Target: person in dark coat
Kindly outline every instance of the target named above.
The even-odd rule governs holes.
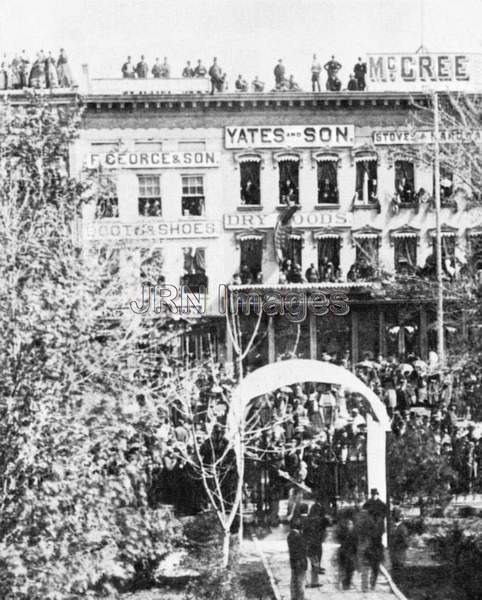
[[[326,529],[329,523],[324,514],[324,510],[318,499],[311,507],[303,529],[303,534],[305,538],[307,547],[307,556],[311,565],[311,582],[310,587],[320,587],[319,579],[319,575],[321,571],[322,547],[323,542],[326,536]]]
[[[307,554],[307,548],[306,541],[302,533],[303,521],[308,511],[307,505],[303,504],[300,508],[300,517],[291,521],[291,529],[287,539],[291,572],[291,580],[290,584],[291,596],[291,600],[304,600],[304,593],[306,573],[308,567]]]
[[[354,572],[356,567],[357,549],[357,534],[352,516],[348,514],[340,515],[336,531],[336,536],[340,545],[338,551],[338,558],[342,588],[346,591],[350,589]]]
[[[349,76],[349,80],[347,86],[347,90],[350,91],[358,91],[359,89],[357,81],[352,73]]]
[[[194,69],[194,77],[201,78],[202,78],[206,77],[207,71],[206,67],[203,65],[201,59],[198,59],[196,67]]]
[[[211,95],[213,95],[215,90],[219,91],[220,85],[222,78],[222,71],[220,67],[217,62],[217,57],[213,57],[213,63],[209,69],[209,73],[211,84]]]
[[[285,75],[286,71],[285,67],[283,64],[282,59],[279,59],[278,64],[275,66],[274,71],[275,81],[275,85],[277,88],[282,85],[285,79]]]
[[[191,66],[191,62],[189,61],[187,61],[186,65],[183,70],[182,73],[182,77],[186,78],[190,78],[194,77],[194,71],[192,67]]]
[[[391,533],[389,537],[390,558],[393,571],[399,570],[404,567],[407,555],[409,534],[407,528],[402,519],[402,515],[399,508],[394,508],[392,512],[393,519],[391,529]]]
[[[148,66],[145,60],[145,59],[144,55],[141,55],[141,59],[138,63],[135,70],[138,78],[142,78],[143,79],[148,77]]]
[[[373,519],[377,527],[377,531],[380,537],[380,539],[384,532],[384,521],[386,514],[386,505],[379,497],[379,493],[376,488],[372,488],[370,492],[370,499],[367,500],[363,506],[363,509],[366,510]]]
[[[366,83],[365,79],[367,71],[367,67],[366,63],[362,61],[361,57],[359,57],[357,62],[354,66],[354,71],[355,79],[357,84],[358,90],[362,91],[366,88]]]

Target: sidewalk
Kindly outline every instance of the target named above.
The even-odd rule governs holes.
[[[337,544],[333,540],[331,529],[329,530],[327,539],[323,546],[323,553],[322,566],[326,571],[324,575],[320,575],[321,588],[306,588],[305,595],[305,600],[396,600],[396,596],[392,592],[385,578],[380,574],[375,591],[364,593],[361,590],[360,574],[355,571],[352,589],[348,591],[342,590],[338,584],[336,557]],[[265,537],[258,540],[261,548],[272,571],[283,600],[290,600],[290,573],[288,551],[286,539],[289,530],[287,525],[280,525]],[[309,580],[309,570],[306,576]]]

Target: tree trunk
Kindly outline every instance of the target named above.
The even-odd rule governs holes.
[[[224,529],[223,536],[223,543],[222,564],[223,568],[227,568],[229,564],[230,552],[230,529],[228,528],[229,529]]]

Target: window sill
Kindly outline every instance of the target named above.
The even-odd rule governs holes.
[[[188,220],[194,219],[199,220],[206,219],[206,216],[204,215],[181,215],[180,219],[183,220]]]
[[[280,204],[275,207],[275,210],[279,211],[284,210],[291,206],[301,207],[302,206],[298,203],[296,204]]]
[[[418,206],[420,205],[416,202],[401,202],[396,206],[400,209],[412,209],[420,207]]]
[[[353,210],[359,210],[357,209],[366,210],[379,210],[379,205],[376,203],[353,203]]]
[[[337,203],[322,203],[316,204],[314,208],[317,210],[325,210],[336,209],[340,209],[340,205],[337,201]]]
[[[245,204],[243,205],[239,205],[237,206],[237,210],[241,212],[257,211],[261,211],[263,210],[263,206],[258,204],[249,205]]]

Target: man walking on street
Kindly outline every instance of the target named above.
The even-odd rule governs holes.
[[[291,529],[287,539],[291,571],[291,581],[290,585],[291,593],[291,600],[304,600],[304,592],[307,566],[307,548],[305,539],[302,533],[303,521],[306,517],[308,510],[307,504],[302,504],[300,508],[300,516],[291,522]]]

